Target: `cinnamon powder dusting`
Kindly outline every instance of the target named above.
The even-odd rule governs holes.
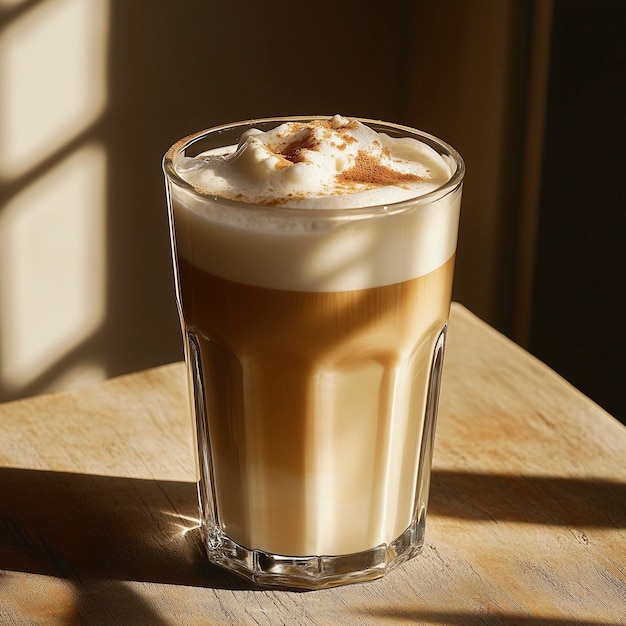
[[[273,152],[279,160],[276,165],[276,169],[280,169],[306,160],[305,151],[310,150],[318,150],[321,144],[319,139],[315,137],[314,132],[310,131],[286,145],[285,147],[272,149]]]
[[[378,160],[362,151],[359,151],[356,158],[355,163],[351,168],[337,175],[336,178],[338,182],[346,184],[358,184],[372,187],[396,185],[400,185],[408,183],[418,182],[421,178],[415,174],[398,172],[381,164]]]

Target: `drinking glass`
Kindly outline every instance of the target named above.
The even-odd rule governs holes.
[[[313,589],[377,578],[420,552],[423,543],[438,402],[450,302],[464,168],[462,159],[452,147],[428,134],[399,125],[368,120],[359,120],[390,137],[415,139],[435,150],[451,169],[450,179],[438,189],[406,201],[352,209],[263,206],[221,198],[193,187],[176,172],[183,159],[235,144],[247,129],[269,130],[284,122],[317,119],[289,117],[247,121],[208,129],[177,142],[163,159],[166,184],[177,302],[182,327],[195,429],[201,526],[209,560],[263,584]]]

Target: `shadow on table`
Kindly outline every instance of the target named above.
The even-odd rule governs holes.
[[[196,487],[194,483],[103,476],[0,467],[0,569],[50,575],[84,582],[95,579],[151,582],[230,589],[254,589],[245,580],[207,562],[197,525]],[[626,485],[598,480],[477,474],[469,472],[439,470],[433,472],[430,508],[431,514],[476,521],[489,519],[535,524],[568,525],[590,528],[626,527]]]
[[[487,520],[510,521],[533,524],[562,525],[590,528],[626,528],[626,484],[597,479],[567,478],[516,475],[482,474],[471,472],[435,470],[432,477],[429,510],[431,514],[475,521]]]
[[[171,584],[230,589],[252,589],[246,581],[207,562],[197,524],[196,483],[153,480],[7,468],[0,468],[0,570],[27,572],[65,578],[87,588],[92,580],[143,581]]]
[[[82,615],[94,615],[104,607],[123,606],[136,618],[157,625],[161,623],[148,604],[126,582],[135,581],[231,590],[256,590],[260,588],[207,562],[197,527],[196,487],[193,483],[128,478],[9,468],[0,468],[0,585],[3,573],[20,572],[46,575],[68,580],[78,592],[78,612]],[[496,519],[541,524],[564,524],[588,527],[626,527],[626,485],[604,481],[478,474],[440,470],[433,473],[431,496],[432,514],[471,520]],[[529,626],[554,622],[520,617],[519,623]],[[466,623],[464,615],[449,615],[445,621],[451,624]],[[413,616],[427,623],[441,617],[424,614]],[[381,614],[381,619],[394,617]]]

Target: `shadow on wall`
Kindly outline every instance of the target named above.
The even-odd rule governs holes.
[[[518,192],[529,2],[517,0],[447,0],[436,3],[390,0],[383,11],[369,11],[352,4],[319,0],[314,9],[284,0],[273,2],[271,11],[250,0],[234,3],[91,0],[0,0],[0,401],[71,387],[183,358],[174,296],[161,159],[168,146],[187,134],[217,124],[263,116],[322,113],[383,119],[415,126],[444,138],[461,152],[467,165],[454,296],[485,320],[507,332],[512,301]]]
[[[529,347],[533,352],[626,425],[626,387],[624,383],[624,359],[626,355],[626,256],[623,251],[626,220],[622,183],[626,162],[624,147],[626,140],[626,90],[620,77],[626,73],[626,4],[620,0],[604,1],[603,11],[587,13],[584,0],[559,0],[555,5],[550,86],[547,109],[543,181],[537,246],[535,288]]]
[[[312,12],[286,5],[269,13],[258,3],[247,3],[243,20],[241,4],[189,2],[182,6],[160,0],[113,2],[109,0],[0,0],[0,401],[71,387],[183,358],[175,303],[160,160],[165,151],[177,138],[210,125],[258,116],[322,112],[401,120],[406,39],[397,35],[397,24],[408,24],[406,2],[391,2],[383,15],[372,16],[329,1]]]

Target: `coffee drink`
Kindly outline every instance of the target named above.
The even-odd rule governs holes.
[[[421,139],[387,137],[358,122],[336,116],[330,120],[290,121],[268,131],[248,130],[238,145],[215,145],[190,158],[183,141],[168,152],[175,175],[167,175],[179,305],[193,390],[198,450],[201,514],[211,558],[261,581],[312,587],[374,577],[390,566],[420,550],[426,506],[441,362],[450,302],[461,190],[462,162],[452,150],[443,155]],[[324,174],[325,161],[318,156],[332,143],[330,174]],[[315,166],[314,171],[284,175],[301,163]],[[259,174],[258,167],[269,167],[269,173]],[[318,569],[311,575],[311,558]]]
[[[282,555],[349,554],[395,540],[410,524],[415,504],[417,472],[429,367],[435,344],[448,316],[454,258],[425,276],[388,286],[344,292],[299,292],[254,287],[214,277],[180,258],[180,280],[186,329],[197,351],[204,381],[216,505],[223,531],[240,545]]]

